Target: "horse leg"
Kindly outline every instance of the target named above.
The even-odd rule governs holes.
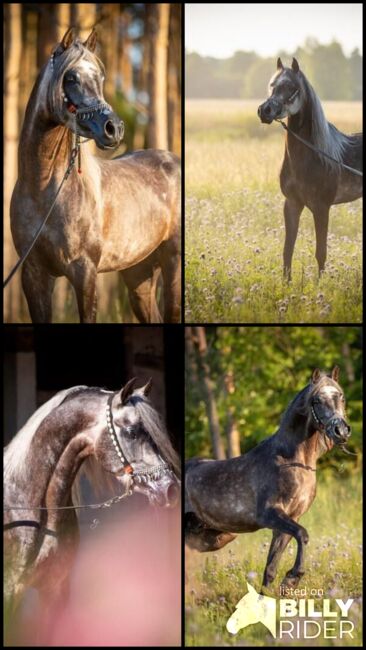
[[[139,264],[129,268],[121,272],[124,280],[128,289],[130,302],[133,312],[140,323],[162,323],[161,315],[157,304],[156,297],[157,284],[160,273],[160,268],[150,257]]]
[[[283,253],[283,260],[284,266],[283,270],[284,276],[289,282],[291,279],[291,267],[294,248],[297,236],[300,216],[303,209],[304,205],[296,199],[292,198],[290,199],[286,199],[284,206],[285,232],[285,241]]]
[[[316,236],[316,251],[315,255],[318,263],[319,271],[319,278],[325,267],[327,251],[327,241],[329,218],[329,206],[323,206],[320,208],[314,209],[313,213]]]
[[[268,585],[272,583],[276,576],[278,563],[283,553],[291,538],[291,535],[283,533],[275,529],[273,532],[271,545],[269,551],[263,578],[262,587],[268,587]]]
[[[226,532],[206,527],[196,515],[192,512],[187,512],[185,515],[185,541],[189,547],[202,552],[206,552],[218,550],[222,548],[236,538],[236,534]]]
[[[27,302],[31,318],[33,323],[52,323],[52,294],[55,282],[55,278],[50,275],[42,268],[33,264],[27,260],[22,267],[22,286]]]
[[[294,566],[288,571],[282,584],[287,586],[296,587],[300,579],[304,573],[304,553],[305,545],[308,543],[309,537],[306,529],[292,519],[284,512],[278,508],[273,507],[265,510],[261,516],[259,523],[264,527],[270,528],[289,535],[295,537],[298,547],[297,554]]]
[[[97,299],[97,290],[96,286],[97,280],[97,274],[96,265],[89,258],[80,258],[69,265],[66,275],[74,288],[76,296],[80,320],[81,323],[96,323]]]
[[[174,240],[163,242],[159,248],[159,255],[162,270],[164,287],[164,323],[177,323],[181,322],[181,256],[179,251],[177,242]]]

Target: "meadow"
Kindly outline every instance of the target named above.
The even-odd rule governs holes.
[[[306,551],[305,562],[306,572],[299,585],[301,589],[306,588],[308,598],[311,590],[323,590],[323,598],[331,599],[331,606],[334,610],[334,599],[341,598],[344,602],[349,598],[355,599],[348,614],[355,626],[353,640],[346,636],[342,640],[318,638],[314,640],[301,638],[291,640],[291,646],[361,646],[362,598],[361,576],[362,548],[361,506],[362,490],[360,478],[356,474],[345,479],[338,472],[336,476],[329,474],[321,477],[318,483],[317,496],[309,512],[301,518],[301,523],[307,528],[310,538]],[[271,530],[262,530],[256,532],[238,536],[232,543],[216,553],[200,553],[187,549],[185,566],[186,578],[185,592],[186,614],[185,636],[187,646],[289,646],[289,638],[275,639],[262,624],[250,625],[234,636],[226,632],[226,623],[237,603],[247,593],[247,580],[259,593],[264,568],[271,538]],[[293,539],[282,556],[276,581],[266,592],[269,596],[276,596],[282,578],[295,561],[296,547]],[[316,609],[320,608],[320,599],[315,596]]]
[[[284,237],[283,207],[284,199],[279,186],[279,176],[284,150],[284,132],[280,124],[264,125],[259,122],[256,112],[260,100],[186,100],[185,199],[185,315],[188,322],[295,323],[362,323],[362,200],[331,207],[328,243],[328,258],[326,270],[319,281],[315,255],[315,234],[312,214],[306,209],[302,213],[293,261],[293,278],[291,283],[284,282],[282,276],[282,252]],[[328,120],[347,133],[361,131],[362,107],[360,102],[324,102],[323,107]]]

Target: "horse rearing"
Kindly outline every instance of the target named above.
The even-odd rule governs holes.
[[[52,294],[56,277],[66,276],[74,288],[81,322],[95,322],[97,300],[96,283],[98,273],[120,270],[127,286],[132,309],[139,322],[162,322],[156,299],[157,283],[161,272],[164,286],[164,322],[180,322],[180,260],[180,165],[178,157],[169,152],[157,150],[142,150],[110,160],[104,160],[92,155],[84,145],[81,156],[81,175],[74,167],[61,192],[55,206],[34,247],[22,266],[22,284],[33,322],[50,322],[52,318]],[[120,144],[124,130],[123,123],[103,98],[104,66],[94,53],[97,35],[93,31],[84,43],[75,38],[73,30],[69,30],[37,78],[27,107],[20,139],[18,159],[18,178],[12,197],[10,210],[12,234],[17,252],[21,257],[29,247],[38,228],[53,201],[69,163],[75,134],[95,141],[100,149],[113,149]]]
[[[362,178],[326,157],[310,149],[290,132],[286,131],[285,154],[280,175],[281,190],[286,198],[284,208],[285,228],[286,232],[283,256],[284,274],[290,280],[292,258],[298,231],[300,215],[305,205],[313,213],[316,235],[316,257],[320,273],[324,270],[327,252],[327,239],[330,205],[350,202],[362,196]],[[288,128],[296,134],[324,153],[356,170],[361,171],[363,159],[362,133],[347,136],[326,120],[319,98],[294,59],[291,68],[285,68],[279,58],[277,62],[277,71],[271,79],[269,85],[270,96],[258,109],[258,115],[263,123],[270,124],[275,120],[288,117]]]
[[[314,500],[316,492],[316,460],[324,453],[332,449],[335,445],[344,446],[350,435],[350,428],[345,419],[345,405],[343,392],[338,382],[339,369],[335,367],[329,377],[317,369],[313,372],[312,380],[292,401],[285,412],[278,431],[244,455],[228,460],[191,459],[186,466],[185,528],[187,545],[200,551],[212,551],[220,549],[235,538],[237,533],[252,532],[262,528],[270,528],[273,534],[263,578],[263,587],[267,587],[275,578],[279,560],[291,538],[295,538],[298,548],[294,566],[287,572],[283,585],[295,587],[305,572],[304,551],[309,538],[307,530],[298,523],[299,518],[308,511]]]

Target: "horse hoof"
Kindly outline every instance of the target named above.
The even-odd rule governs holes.
[[[291,574],[286,576],[281,583],[281,587],[288,588],[296,588],[300,580],[300,576],[296,576]]]

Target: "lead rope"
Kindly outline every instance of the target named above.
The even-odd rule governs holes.
[[[328,154],[322,151],[301,137],[296,133],[289,128],[282,120],[276,118],[276,121],[282,125],[284,129],[293,135],[297,139],[304,144],[309,148],[315,152],[324,156],[340,165],[340,166],[357,175],[363,178],[363,173],[337,160]]]
[[[47,222],[51,214],[56,203],[57,198],[63,186],[66,179],[68,178],[75,163],[76,156],[78,155],[78,150],[81,144],[76,141],[76,146],[72,149],[70,157],[70,162],[59,187],[57,191],[54,199],[46,215],[42,221],[40,225],[36,231],[32,241],[29,247],[17,262],[3,283],[3,288],[5,288],[12,278],[18,269],[24,262],[29,255],[40,235],[42,230]]]

